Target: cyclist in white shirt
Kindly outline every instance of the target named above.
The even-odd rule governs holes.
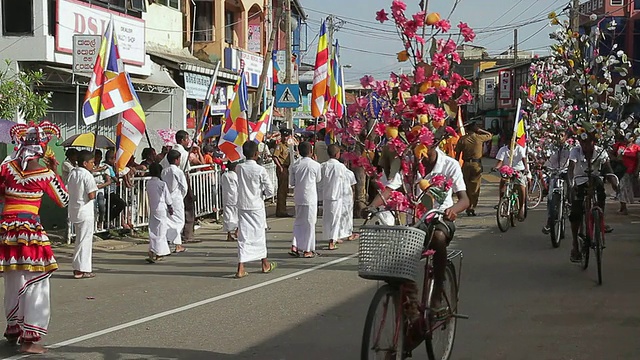
[[[516,145],[512,154],[509,146],[505,145],[498,151],[496,157],[497,163],[494,170],[500,169],[503,165],[507,165],[511,164],[512,168],[521,175],[514,180],[520,201],[520,207],[518,217],[519,221],[523,221],[525,216],[525,211],[526,201],[524,201],[526,193],[526,188],[527,176],[529,173],[529,168],[527,156],[527,149],[520,146]],[[500,185],[499,201],[504,194],[505,188],[505,180],[501,178]]]
[[[567,143],[567,137],[565,132],[561,132],[560,137],[562,145],[555,147],[552,154],[547,160],[544,165],[545,168],[554,171],[560,172],[562,178],[566,181],[568,180],[567,173],[569,165],[569,156],[573,147]],[[553,210],[551,202],[552,200],[554,183],[551,178],[547,178],[548,184],[547,215],[547,224],[543,227],[542,231],[545,235],[550,233],[553,219],[551,211]]]
[[[606,195],[605,192],[604,183],[600,177],[600,170],[603,169],[605,173],[611,173],[611,168],[607,151],[601,147],[596,145],[596,140],[593,134],[589,133],[586,139],[579,138],[579,145],[572,149],[569,156],[569,161],[568,174],[572,188],[572,199],[571,210],[569,218],[571,225],[573,245],[570,258],[572,262],[581,262],[581,255],[578,249],[578,235],[584,214],[584,200],[588,185],[588,180],[586,172],[589,165],[589,159],[591,162],[592,176],[594,176],[596,188],[596,205],[600,207],[604,212]],[[609,232],[613,230],[609,228],[604,230]]]

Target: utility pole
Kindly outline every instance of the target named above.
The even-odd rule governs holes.
[[[292,71],[293,69],[291,61],[292,59],[292,44],[291,21],[291,0],[284,0],[283,9],[282,13],[284,17],[285,27],[285,49],[286,53],[285,78],[284,83],[290,84],[292,79]],[[289,129],[293,128],[293,108],[285,108],[285,121]]]
[[[263,66],[259,81],[257,92],[257,99],[253,105],[251,115],[251,121],[255,122],[260,115],[260,106],[266,85],[267,76],[269,71],[269,65],[272,60],[273,49],[276,38],[279,31],[279,25],[283,11],[281,10],[277,12],[275,19],[273,19],[270,37],[265,54],[264,55]],[[272,7],[266,11],[274,9]]]
[[[571,27],[572,31],[577,32],[579,31],[579,10],[580,0],[572,0],[571,11]]]
[[[518,30],[516,29],[514,29],[514,42],[513,47],[514,55],[513,53],[514,63],[517,63],[518,55]]]

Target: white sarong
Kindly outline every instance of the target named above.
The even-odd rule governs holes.
[[[149,237],[150,241],[149,246],[149,250],[158,256],[165,256],[170,254],[170,249],[167,240],[167,232],[169,228],[168,224],[169,220],[166,210],[152,210],[149,219]]]
[[[238,227],[238,210],[237,205],[224,205],[223,210],[223,231],[230,232],[234,232]]]
[[[317,206],[313,205],[297,205],[295,208],[296,213],[293,228],[293,238],[292,245],[298,248],[299,251],[310,252],[315,251],[316,243],[316,232],[317,210]]]
[[[329,200],[325,199],[323,202],[323,235],[324,239],[329,240],[338,240],[340,237],[340,223],[342,212],[342,199],[336,200]]]
[[[3,276],[4,280],[4,305],[7,322],[6,334],[17,337],[21,333],[21,337],[23,341],[35,342],[39,341],[42,335],[46,335],[50,318],[50,287],[49,280],[51,272],[45,273],[13,270],[4,272]]]
[[[267,257],[266,236],[266,217],[265,208],[256,210],[238,210],[238,258],[240,263],[244,263],[263,259]]]
[[[346,238],[350,237],[353,233],[353,199],[351,195],[351,197],[342,199],[342,212],[340,222],[340,231],[339,238]]]
[[[74,224],[76,235],[74,253],[72,264],[73,270],[85,273],[92,273],[92,247],[95,223],[94,217],[90,217],[81,222],[75,223]]]

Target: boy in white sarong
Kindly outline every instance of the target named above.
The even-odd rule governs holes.
[[[237,240],[238,226],[238,209],[237,205],[238,197],[238,177],[235,170],[237,164],[234,162],[229,162],[227,165],[227,171],[221,177],[222,198],[223,204],[223,231],[227,231],[227,241],[233,241]]]
[[[152,178],[147,181],[146,186],[150,209],[149,222],[149,248],[147,262],[153,263],[170,254],[170,249],[167,240],[167,234],[169,219],[173,212],[172,207],[173,201],[167,185],[161,178],[163,167],[158,163],[152,163],[149,167],[149,176]]]
[[[346,169],[344,165],[337,160],[340,158],[340,147],[336,144],[330,144],[328,147],[329,160],[322,164],[322,174],[323,214],[323,235],[329,242],[328,250],[333,250],[337,249],[336,244],[341,243],[340,236],[340,221],[342,213],[343,187],[342,183]]]
[[[92,173],[94,166],[94,153],[84,150],[79,152],[77,156],[78,162],[78,166],[72,169],[68,177],[69,205],[69,218],[75,229],[76,235],[74,254],[72,263],[73,271],[73,275],[75,279],[91,278],[95,276],[92,272],[92,247],[95,224],[95,206],[94,201],[98,188]]]
[[[355,236],[353,233],[353,223],[354,187],[357,183],[355,175],[351,170],[347,168],[344,173],[342,195],[342,211],[340,225],[340,239],[354,240]]]
[[[175,254],[187,251],[182,245],[181,233],[185,224],[185,220],[184,199],[187,194],[187,181],[183,170],[179,168],[181,159],[181,153],[177,150],[170,150],[166,157],[169,167],[162,170],[161,178],[166,183],[171,196],[173,213],[169,216],[168,220],[167,241],[171,244],[175,245]]]
[[[268,198],[274,196],[274,188],[264,167],[257,164],[258,152],[257,142],[248,141],[243,144],[243,152],[247,162],[237,165],[236,171],[238,179],[238,199],[237,203],[238,211],[238,265],[235,277],[239,279],[248,276],[244,266],[246,262],[261,260],[263,273],[271,273],[278,265],[274,262],[269,262],[267,258],[266,235],[266,216],[263,197],[263,193]]]
[[[309,142],[303,142],[297,147],[302,158],[293,164],[289,170],[289,186],[294,187],[295,219],[293,227],[293,236],[292,245],[289,255],[296,257],[300,257],[299,251],[302,250],[304,258],[312,258],[317,255],[315,251],[316,241],[316,233],[315,229],[317,218],[317,185],[321,180],[321,165],[310,157],[313,148]]]

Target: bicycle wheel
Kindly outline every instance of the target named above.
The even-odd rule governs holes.
[[[509,228],[509,219],[510,215],[509,206],[509,201],[510,201],[507,197],[503,197],[498,204],[498,208],[496,214],[497,224],[501,232],[506,232]]]
[[[384,285],[378,289],[373,298],[369,307],[365,323],[362,340],[361,355],[361,360],[369,360],[380,359],[385,360],[389,359],[402,360],[403,358],[405,331],[405,322],[404,315],[400,298],[399,290],[389,285]]]
[[[542,196],[543,190],[539,178],[535,176],[531,187],[527,187],[526,203],[527,209],[533,209],[537,207],[541,202],[543,195]]]
[[[582,230],[586,235],[578,234],[578,249],[581,255],[581,265],[584,271],[588,268],[590,251],[589,231],[587,230],[586,221],[583,222]]]
[[[428,329],[425,339],[426,350],[430,360],[448,360],[452,353],[457,325],[457,317],[451,316],[442,321],[436,322],[430,319],[427,321]],[[451,314],[457,313],[458,293],[458,288],[455,273],[455,268],[453,264],[449,263],[446,268],[445,273],[444,288],[444,298],[451,310]]]
[[[513,199],[511,203],[511,210],[509,216],[511,227],[515,227],[520,207],[520,200],[518,196],[516,195],[512,195]],[[526,207],[525,209],[525,214],[526,212]]]
[[[594,250],[596,258],[597,266],[598,284],[602,286],[602,256],[604,241],[604,229],[602,215],[598,210],[593,210],[594,233],[593,242]]]
[[[552,245],[555,249],[559,247],[562,239],[562,235],[564,224],[564,207],[562,203],[561,194],[556,192],[557,193],[553,193],[551,205],[552,207],[552,220],[551,233],[550,231]]]

